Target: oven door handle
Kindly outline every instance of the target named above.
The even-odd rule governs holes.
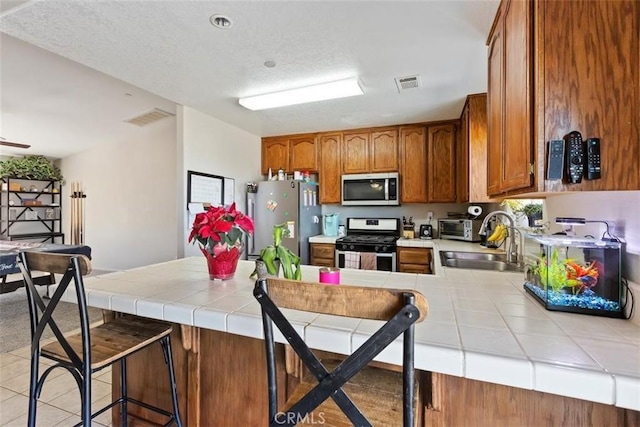
[[[393,253],[377,253],[375,254],[379,257],[393,257],[396,255]]]
[[[377,257],[394,257],[395,255],[395,253],[377,253],[373,252],[375,253]],[[336,250],[335,252],[336,258],[340,255],[344,255],[347,251]],[[370,253],[372,252],[362,251],[356,251],[355,252],[366,253]]]

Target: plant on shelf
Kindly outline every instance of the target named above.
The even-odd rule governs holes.
[[[256,262],[256,268],[250,277],[254,278],[259,275],[258,263],[263,262],[268,274],[277,277],[280,267],[282,267],[283,274],[286,279],[301,280],[300,258],[289,250],[289,249],[282,245],[282,239],[290,234],[286,224],[278,224],[273,226],[273,244],[265,247],[261,250],[259,259]]]
[[[538,203],[528,203],[521,207],[520,212],[527,217],[528,221],[530,227],[537,227],[540,225],[535,222],[542,219],[542,214],[543,208],[542,204]]]
[[[541,215],[543,210],[542,204],[536,203],[528,203],[530,204],[525,204],[521,209],[520,211],[525,215],[529,217],[535,216],[537,215]]]
[[[14,178],[27,179],[65,181],[60,169],[45,157],[41,155],[29,155],[22,157],[13,157],[4,161],[0,161],[0,178]]]
[[[542,219],[543,206],[542,203],[534,201],[524,201],[513,199],[505,199],[500,205],[506,207],[519,218],[526,216],[530,227],[539,227],[536,223],[536,219]]]

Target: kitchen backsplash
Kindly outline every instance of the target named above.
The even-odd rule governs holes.
[[[412,217],[416,227],[416,233],[419,225],[428,223],[428,218],[427,213],[432,210],[433,214],[432,226],[437,230],[437,220],[440,218],[446,218],[449,212],[466,214],[469,204],[407,204],[399,206],[380,207],[380,206],[365,207],[361,206],[356,207],[352,207],[337,205],[322,205],[322,214],[336,213],[340,214],[339,224],[346,224],[346,219],[350,217],[388,217],[393,218]],[[474,204],[482,207],[483,211],[482,216],[486,215],[489,212],[500,208],[498,204]]]

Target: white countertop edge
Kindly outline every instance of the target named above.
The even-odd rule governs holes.
[[[639,379],[630,377],[623,375],[614,375],[616,391],[615,389],[615,396],[616,406],[637,411],[640,411],[640,388]]]
[[[335,244],[336,240],[340,237],[336,236],[332,236],[318,235],[319,236],[315,236],[309,237],[309,243],[318,243]]]
[[[598,370],[590,370],[586,368],[571,367],[558,365],[543,362],[533,361],[534,373],[534,390],[606,404],[612,405],[616,405],[615,386],[615,379],[611,374]],[[640,382],[636,381],[639,386]]]
[[[465,358],[465,378],[488,382],[525,389],[533,389],[534,383],[532,362],[523,356],[521,358],[471,352],[464,352]]]

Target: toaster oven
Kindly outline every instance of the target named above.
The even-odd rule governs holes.
[[[481,240],[479,232],[482,222],[481,220],[469,219],[461,219],[447,218],[438,220],[438,231],[441,239],[445,239],[458,240],[470,242],[480,242]]]

